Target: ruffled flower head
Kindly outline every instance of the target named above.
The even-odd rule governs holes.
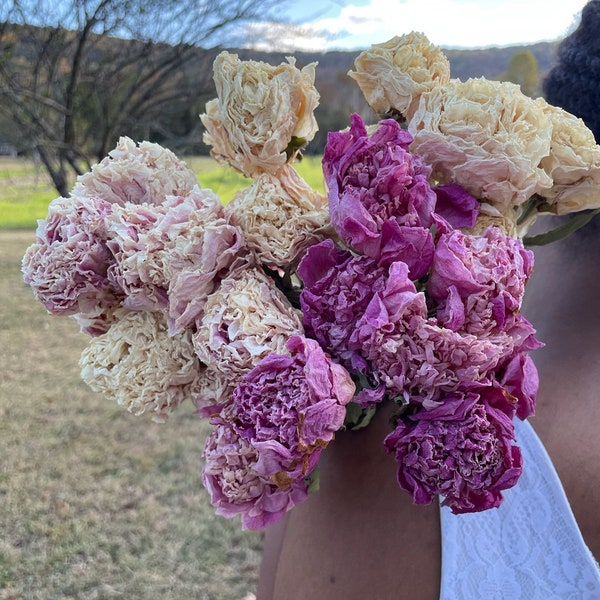
[[[170,195],[187,195],[197,183],[196,175],[169,150],[157,144],[145,141],[136,146],[135,142],[127,137],[121,137],[116,147],[99,163],[92,167],[91,171],[78,177],[72,194],[88,197],[100,197],[108,202],[123,205],[127,203],[140,204],[144,203],[156,205],[162,203]]]
[[[248,247],[253,251],[260,263],[276,271],[284,270],[297,264],[304,253],[310,246],[323,240],[331,234],[328,209],[324,197],[310,188],[291,166],[286,165],[276,174],[264,173],[256,175],[251,186],[238,192],[226,206],[225,210],[231,222],[242,230]]]
[[[393,454],[398,462],[398,485],[410,494],[416,504],[429,504],[439,495],[443,497],[442,505],[450,507],[454,513],[476,512],[499,506],[502,500],[502,492],[516,483],[522,471],[522,458],[520,449],[514,445],[514,428],[511,418],[488,403],[489,395],[497,392],[490,387],[481,394],[473,393],[450,396],[437,409],[420,411],[412,417],[403,419],[385,441],[385,448]]]
[[[168,315],[170,332],[177,332],[189,326],[201,315],[207,298],[218,286],[221,279],[231,271],[252,261],[245,244],[242,232],[226,220],[221,203],[214,193],[195,186],[188,196],[169,196],[160,206],[128,204],[116,207],[107,221],[110,239],[108,244],[115,258],[115,263],[110,272],[111,279],[121,287],[127,295],[124,305],[133,310],[162,310]]]
[[[91,389],[118,403],[134,414],[150,413],[155,422],[164,422],[170,413],[189,397],[200,370],[200,365],[194,350],[189,330],[173,336],[168,334],[166,320],[161,313],[120,309],[119,318],[106,333],[93,339],[82,353],[80,361],[81,376]]]
[[[350,130],[330,134],[324,151],[323,168],[328,191],[329,205],[332,224],[342,239],[356,251],[379,261],[403,260],[410,264],[415,280],[423,275],[433,254],[433,241],[428,230],[433,221],[432,214],[435,208],[436,195],[427,181],[431,170],[417,157],[407,152],[413,137],[391,119],[381,121],[370,137],[364,123],[358,115],[353,115]]]
[[[242,378],[232,395],[230,404],[226,405],[215,420],[217,428],[208,444],[210,463],[205,467],[204,476],[214,504],[227,516],[241,512],[245,527],[262,527],[278,518],[302,498],[308,488],[307,478],[315,468],[320,454],[344,423],[346,412],[345,406],[352,399],[355,387],[348,373],[325,354],[316,341],[296,335],[289,338],[286,355],[272,354],[267,356]],[[233,475],[233,486],[227,490],[224,484],[230,471],[231,460],[237,462],[240,451],[250,463],[243,480],[253,484],[240,486],[240,477]],[[232,456],[226,457],[214,443],[221,435],[237,446],[230,450]]]
[[[349,71],[349,76],[356,80],[368,103],[377,113],[386,114],[392,110],[397,112],[407,119],[411,118],[422,95],[441,85],[445,85],[450,79],[450,64],[440,48],[434,45],[421,33],[413,32],[405,35],[395,37],[384,43],[372,45],[370,49],[361,53],[355,61],[355,71]]]
[[[92,320],[103,315],[109,320],[108,314],[120,305],[124,295],[121,289],[111,281],[108,275],[109,268],[114,264],[114,259],[106,243],[107,233],[104,220],[111,212],[111,205],[103,199],[74,196],[69,198],[57,198],[50,203],[46,219],[39,221],[36,233],[36,242],[27,249],[22,261],[22,269],[25,282],[30,285],[36,297],[50,313],[57,315],[80,315],[84,318]],[[99,319],[95,326],[101,333],[103,328]]]
[[[193,337],[194,346],[201,361],[213,369],[217,369],[235,383],[255,366],[267,355],[273,353],[284,353],[289,336],[303,332],[299,311],[295,310],[286,297],[259,268],[250,268],[233,274],[225,278],[218,289],[209,296],[204,307],[203,315],[197,322],[197,330]]]
[[[261,529],[277,521],[296,505],[304,501],[308,497],[307,485],[303,479],[299,479],[284,487],[279,486],[271,478],[260,473],[258,464],[260,459],[258,450],[248,441],[241,437],[229,423],[217,422],[205,441],[202,481],[210,496],[211,502],[216,509],[216,514],[228,518],[241,515],[243,529]]]
[[[565,215],[573,212],[600,207],[600,195],[598,191],[600,184],[600,149],[591,130],[578,118],[560,108],[544,103],[544,110],[551,120],[552,126],[552,141],[549,155],[541,160],[541,165],[554,182],[551,188],[540,192],[551,207],[551,211],[559,215]]]
[[[525,291],[525,286],[533,270],[533,252],[525,249],[521,241],[508,236],[496,227],[490,227],[480,235],[466,235],[457,230],[441,235],[436,245],[430,276],[427,285],[429,296],[438,303],[437,315],[444,324],[454,330],[462,330],[482,336],[491,331],[507,328],[520,310]]]
[[[476,198],[499,207],[516,206],[522,204],[534,194],[551,187],[553,181],[539,163],[549,154],[552,135],[552,126],[541,101],[533,100],[522,93],[517,85],[507,82],[492,81],[481,78],[463,82],[455,79],[423,96],[417,109],[407,125],[414,139],[410,149],[433,168],[433,176],[443,183],[457,183]]]
[[[206,104],[206,112],[200,117],[207,130],[204,136],[204,142],[211,146],[211,155],[217,160],[228,164],[250,178],[264,172],[273,174],[280,170],[297,148],[311,140],[318,129],[313,112],[318,105],[319,95],[314,86],[316,64],[312,63],[299,70],[295,65],[295,59],[288,57],[288,62],[275,66],[255,61],[240,61],[236,54],[222,52],[216,58],[213,66],[217,97]]]

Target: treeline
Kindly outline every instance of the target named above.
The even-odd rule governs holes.
[[[222,48],[207,49],[189,46],[174,49],[164,44],[150,44],[105,36],[88,45],[88,52],[84,57],[87,74],[76,81],[74,90],[69,90],[68,76],[77,47],[73,32],[3,24],[0,54],[0,67],[19,73],[26,89],[28,78],[39,81],[41,70],[45,69],[46,87],[35,92],[48,95],[48,101],[56,102],[55,89],[63,85],[68,105],[65,110],[78,112],[59,118],[71,118],[70,127],[79,131],[81,153],[99,159],[113,146],[119,134],[161,143],[181,154],[207,154],[209,149],[202,141],[202,128],[198,115],[204,111],[205,103],[216,95],[212,78],[212,62]],[[317,61],[316,86],[320,94],[320,105],[315,113],[321,129],[306,151],[320,154],[326,141],[327,131],[342,129],[348,125],[350,113],[358,112],[368,121],[376,118],[363,99],[357,84],[347,75],[358,52],[297,53],[295,55],[299,67]],[[451,76],[462,79],[483,76],[490,79],[510,80],[521,84],[525,93],[539,95],[540,83],[552,64],[557,42],[531,45],[471,50],[444,49],[451,65]],[[35,148],[36,140],[26,138],[15,125],[15,115],[26,120],[29,108],[25,99],[23,110],[0,110],[0,141],[12,144],[23,154]],[[228,49],[243,58],[278,64],[286,59],[287,53],[270,53],[241,49]],[[53,107],[41,105],[40,114],[47,115]],[[60,43],[64,46],[60,53],[50,54]],[[68,50],[69,36],[73,37],[73,48]],[[139,62],[128,62],[125,57],[134,57]],[[8,101],[18,102],[19,94]],[[49,56],[55,62],[47,64]],[[148,73],[144,79],[139,73]],[[121,107],[127,106],[127,114]]]

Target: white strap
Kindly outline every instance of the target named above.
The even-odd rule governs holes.
[[[447,507],[441,507],[442,559],[441,600],[600,600],[600,568],[583,540],[559,478],[543,445],[529,423],[517,421],[515,426],[518,443],[523,453],[524,469],[517,485],[504,493],[505,500],[499,508],[473,514],[453,515]]]

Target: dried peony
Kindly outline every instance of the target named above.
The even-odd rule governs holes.
[[[318,129],[313,112],[318,104],[319,96],[314,85],[316,64],[312,63],[299,70],[295,65],[295,59],[288,57],[288,63],[272,66],[264,62],[240,61],[236,54],[221,52],[214,61],[214,78],[218,97],[206,103],[206,112],[200,117],[207,130],[204,136],[204,142],[211,146],[211,155],[218,161],[227,163],[248,177],[265,172],[275,174],[288,160],[287,150],[290,145],[299,146],[311,140]]]
[[[303,332],[299,311],[295,310],[286,297],[275,285],[273,281],[258,268],[250,268],[232,274],[224,279],[219,288],[208,297],[202,317],[197,322],[197,330],[193,337],[194,346],[201,361],[210,367],[218,370],[234,383],[238,383],[240,377],[248,372],[265,356],[272,353],[286,353],[285,347],[289,336]]]
[[[328,210],[324,197],[310,188],[291,166],[286,165],[275,175],[264,173],[256,175],[251,186],[238,192],[227,206],[225,210],[231,222],[243,231],[248,247],[252,250],[263,265],[277,271],[295,266],[308,247],[323,240],[331,235]]]
[[[411,403],[429,408],[436,406],[444,395],[460,389],[468,389],[484,381],[492,380],[495,370],[502,358],[510,355],[514,349],[514,341],[508,334],[482,338],[466,333],[459,333],[440,326],[434,318],[429,318],[425,295],[417,291],[409,278],[406,264],[398,262],[391,265],[383,290],[376,293],[358,321],[349,341],[349,347],[362,355],[368,366],[367,374],[374,386],[383,386],[386,395],[403,404]]]
[[[345,406],[351,401],[355,388],[347,372],[327,356],[316,341],[296,335],[289,338],[286,355],[269,354],[242,378],[232,395],[231,401],[213,421],[215,429],[207,441],[205,455],[207,459],[203,480],[219,513],[229,517],[241,512],[244,527],[260,528],[276,520],[305,497],[308,486],[307,478],[315,468],[320,454],[344,423],[346,412]]]
[[[386,284],[385,275],[387,271],[384,267],[378,266],[370,257],[353,254],[336,246],[331,239],[310,247],[299,266],[297,273],[304,285],[300,298],[303,315],[303,322],[307,335],[317,340],[323,349],[352,372],[364,370],[364,362],[359,353],[350,349],[349,341],[355,330],[357,324],[375,294],[383,290]]]
[[[553,185],[551,179],[540,165],[541,160],[550,153],[552,126],[541,101],[529,98],[522,93],[516,84],[492,81],[481,78],[464,81],[454,80],[422,97],[418,108],[407,126],[414,138],[410,151],[421,156],[425,163],[433,167],[433,177],[444,183],[457,183],[472,195],[495,206],[506,207],[522,204],[535,193],[539,193]]]
[[[543,108],[552,121],[552,142],[549,156],[542,159],[541,165],[553,180],[553,185],[550,189],[539,192],[551,206],[551,210],[556,214],[563,215],[587,209],[600,208],[600,196],[597,191],[600,184],[600,149],[591,131],[582,120],[560,108],[545,103]]]
[[[481,393],[456,394],[448,396],[440,406],[432,410],[421,410],[409,417],[404,417],[393,432],[386,438],[384,444],[387,450],[395,455],[398,465],[397,477],[400,488],[411,494],[416,504],[429,504],[439,495],[444,497],[442,505],[451,507],[453,513],[476,512],[499,506],[502,500],[502,491],[511,487],[517,482],[522,470],[522,458],[520,449],[512,443],[515,439],[512,418],[490,404],[493,395],[502,393],[495,388],[482,388]]]
[[[217,422],[205,441],[202,481],[210,496],[211,502],[216,509],[216,514],[229,518],[241,515],[243,529],[261,529],[275,522],[295,506],[306,499],[308,486],[302,479],[292,482],[286,487],[279,486],[268,477],[260,474],[257,470],[259,458],[258,451],[237,433],[229,423]]]
[[[286,355],[270,354],[263,359],[246,375],[242,378],[232,395],[232,402],[222,410],[221,417],[233,423],[236,431],[259,451],[261,472],[285,488],[293,480],[304,478],[313,470],[321,450],[331,442],[335,434],[343,425],[346,413],[345,407],[353,397],[355,386],[346,370],[327,356],[315,340],[296,335],[289,338]]]
[[[36,233],[36,242],[27,249],[22,261],[22,269],[25,282],[30,285],[36,297],[53,315],[73,315],[79,313],[84,319],[97,320],[95,328],[90,328],[89,333],[103,332],[108,325],[104,322],[110,320],[110,313],[121,304],[123,293],[108,277],[108,269],[115,261],[106,243],[106,231],[103,220],[111,213],[111,204],[98,198],[85,198],[74,196],[69,198],[57,198],[50,203],[46,219],[39,221]]]
[[[362,119],[355,113],[349,130],[330,134],[324,151],[323,168],[328,191],[330,215],[332,224],[344,242],[358,252],[385,264],[399,259],[409,264],[413,278],[417,279],[425,274],[433,255],[433,240],[428,229],[433,222],[436,195],[428,183],[429,170],[419,158],[408,153],[408,147],[412,140],[410,134],[391,119],[382,120],[370,136]]]
[[[135,142],[127,137],[121,137],[116,147],[99,163],[89,172],[79,176],[73,190],[73,194],[88,197],[97,196],[111,203],[122,205],[129,203],[139,204],[146,203],[156,205],[160,204],[170,195],[187,195],[197,183],[196,175],[170,151],[157,144],[145,141],[136,146]]]
[[[93,339],[82,353],[80,361],[81,377],[92,390],[114,400],[134,414],[151,413],[153,421],[164,422],[170,413],[189,397],[200,370],[200,364],[195,354],[190,332],[186,331],[172,336],[168,334],[166,321],[161,313],[120,309],[119,318],[106,333]]]
[[[107,221],[110,239],[108,244],[117,260],[108,275],[128,294],[124,305],[133,310],[163,310],[169,315],[169,331],[173,333],[191,325],[201,314],[207,297],[218,285],[220,279],[234,269],[252,260],[247,250],[241,231],[225,219],[222,206],[214,192],[196,187],[186,196],[170,196],[159,206],[128,204],[116,207]]]
[[[482,337],[489,331],[503,329],[512,323],[521,306],[527,282],[532,272],[534,259],[532,252],[524,248],[521,241],[508,236],[496,227],[490,227],[480,235],[466,235],[458,230],[441,234],[437,242],[427,288],[430,298],[438,303],[437,316],[448,327],[454,330],[462,330]]]
[[[423,33],[412,32],[405,35],[393,38],[385,43],[372,45],[370,49],[361,53],[355,61],[355,71],[349,71],[349,76],[356,80],[370,106],[378,113],[384,114],[393,110],[399,112],[407,119],[411,118],[422,94],[426,93],[438,86],[446,84],[450,77],[450,64],[440,48],[430,43]]]

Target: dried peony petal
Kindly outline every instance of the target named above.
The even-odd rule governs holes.
[[[413,32],[399,37],[395,37],[384,43],[372,45],[370,49],[361,53],[355,61],[355,71],[349,71],[349,76],[356,80],[370,106],[381,115],[387,113],[392,109],[400,113],[407,119],[411,118],[422,94],[447,83],[450,77],[450,64],[440,48],[430,43],[426,36],[421,33]]]
[[[195,354],[190,332],[185,332],[172,336],[168,334],[166,321],[161,313],[121,309],[117,320],[105,334],[95,338],[84,350],[80,359],[81,377],[94,391],[114,400],[134,414],[151,413],[153,421],[164,422],[170,413],[190,396],[200,371],[200,364]]]
[[[156,144],[145,141],[136,146],[135,142],[127,137],[121,137],[115,149],[89,172],[78,177],[72,194],[90,197],[98,196],[111,203],[122,205],[126,203],[140,204],[145,203],[156,205],[160,204],[170,195],[187,195],[197,183],[196,175],[169,150]]]
[[[221,52],[215,60],[213,69],[218,98],[207,103],[206,112],[200,117],[207,130],[203,140],[212,147],[211,154],[218,161],[227,163],[248,177],[264,172],[275,173],[289,160],[286,151],[294,140],[303,143],[310,141],[318,129],[313,112],[318,104],[319,95],[314,86],[316,64],[312,63],[300,70],[295,67],[295,59],[288,57],[288,62],[275,66],[255,61],[240,61],[236,54]]]

